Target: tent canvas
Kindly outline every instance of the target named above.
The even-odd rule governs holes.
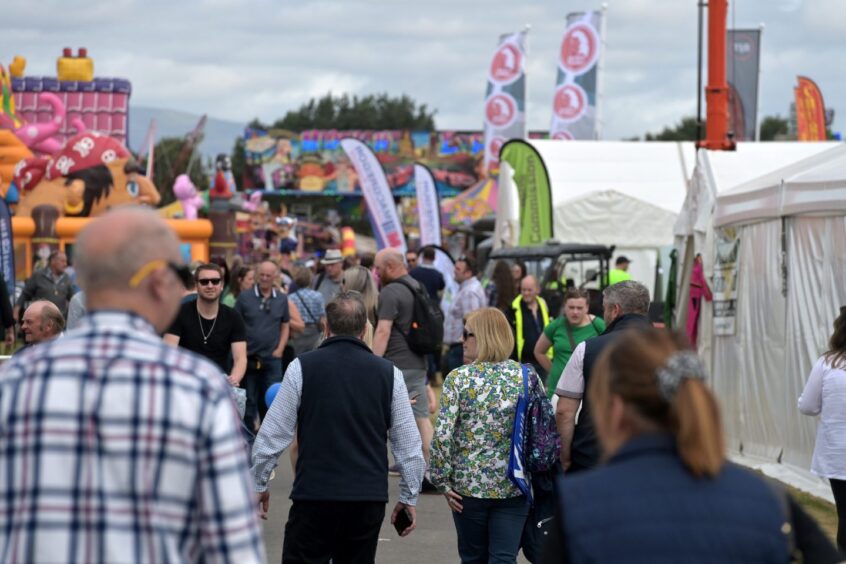
[[[814,441],[816,420],[799,414],[796,403],[812,365],[823,349],[838,306],[846,302],[846,287],[836,281],[846,278],[846,209],[829,206],[832,196],[846,180],[846,170],[837,165],[844,154],[842,144],[822,143],[740,144],[736,153],[712,153],[700,151],[690,193],[676,226],[679,253],[685,253],[677,320],[684,322],[691,264],[695,253],[702,253],[706,276],[713,273],[716,224],[734,231],[739,238],[735,334],[714,336],[711,307],[706,306],[700,319],[698,349],[711,368],[711,384],[721,403],[730,452],[743,454],[744,462],[755,461],[797,486],[830,499],[829,487],[808,472]],[[809,184],[817,202],[810,206],[807,197],[800,206],[785,206],[790,192],[809,194]]]
[[[617,246],[616,255],[624,254],[633,260],[631,268],[634,277],[646,283],[653,290],[656,262],[659,248],[673,243],[672,225],[685,197],[689,177],[694,163],[695,151],[693,143],[529,140],[529,144],[539,153],[548,172],[552,193],[554,239],[570,243],[592,243]],[[504,189],[516,190],[507,164],[503,164],[500,174],[500,198]],[[497,223],[504,223],[514,216],[514,209],[498,209]],[[515,196],[510,199],[516,203],[519,199]]]

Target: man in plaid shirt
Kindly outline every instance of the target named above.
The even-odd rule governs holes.
[[[216,366],[196,355],[164,344],[158,335],[167,328],[177,312],[188,268],[180,265],[178,241],[163,220],[150,210],[123,207],[89,224],[76,241],[76,263],[80,283],[85,290],[89,315],[64,337],[35,347],[7,362],[0,374],[0,562],[263,562],[265,558],[246,453],[227,382]]]

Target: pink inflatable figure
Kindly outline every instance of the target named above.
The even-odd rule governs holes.
[[[39,98],[49,104],[53,110],[53,117],[51,121],[42,123],[26,124],[14,129],[15,135],[29,148],[35,152],[51,155],[58,152],[62,147],[64,143],[55,137],[66,119],[66,107],[59,97],[51,93],[40,93]],[[84,123],[78,118],[73,118],[70,123],[77,129],[77,134],[86,130]]]
[[[260,190],[256,190],[249,196],[248,201],[243,203],[242,207],[245,211],[253,213],[259,210],[262,202],[262,193]]]
[[[199,194],[195,186],[188,175],[182,174],[175,179],[173,190],[175,196],[181,203],[184,211],[185,219],[197,219],[198,215],[198,211],[205,203],[203,199]]]

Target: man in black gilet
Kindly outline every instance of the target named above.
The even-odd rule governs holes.
[[[599,460],[599,449],[587,396],[592,368],[601,352],[624,331],[646,327],[650,325],[647,315],[650,301],[649,291],[643,284],[633,281],[624,281],[608,287],[603,292],[604,321],[608,324],[604,333],[579,344],[574,351],[562,374],[555,392],[559,397],[556,410],[557,427],[561,438],[560,460],[565,473],[588,469],[597,465]],[[577,424],[575,418],[581,403],[582,408]]]
[[[253,446],[253,469],[260,508],[265,515],[269,505],[267,483],[280,455],[291,443],[296,432],[299,448],[295,478],[291,494],[292,503],[283,541],[283,562],[373,562],[388,495],[387,444],[389,440],[400,472],[400,496],[391,516],[392,523],[405,511],[411,523],[401,532],[404,537],[416,527],[415,506],[425,466],[419,433],[416,426],[402,373],[388,361],[373,354],[362,340],[368,315],[359,293],[342,291],[326,306],[327,338],[318,349],[301,355],[289,365],[276,398],[269,409]]]

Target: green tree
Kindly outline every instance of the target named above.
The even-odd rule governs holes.
[[[673,127],[665,127],[661,132],[656,134],[648,133],[644,136],[646,141],[697,141],[697,121],[695,117],[686,117]],[[704,136],[705,130],[705,123],[703,122],[701,128],[702,135]]]
[[[760,122],[760,141],[773,141],[779,136],[784,136],[788,134],[788,120],[779,116],[767,116]]]
[[[185,151],[185,138],[172,137],[162,139],[155,145],[154,152],[155,159],[153,176],[155,185],[162,197],[162,206],[172,203],[175,199],[173,192],[173,183],[178,175],[185,173],[190,164],[189,176],[199,191],[206,190],[209,186],[209,173],[197,151],[196,144],[192,151]]]
[[[359,129],[394,129],[435,130],[434,118],[436,111],[429,111],[425,104],[419,105],[409,96],[391,97],[386,93],[361,97],[346,94],[334,96],[330,93],[318,99],[311,99],[297,109],[287,112],[284,117],[275,121],[272,127],[298,132],[310,129],[336,129],[340,130]]]
[[[232,172],[237,186],[241,189],[243,185],[244,172],[246,168],[245,142],[243,135],[236,138],[231,155]]]

